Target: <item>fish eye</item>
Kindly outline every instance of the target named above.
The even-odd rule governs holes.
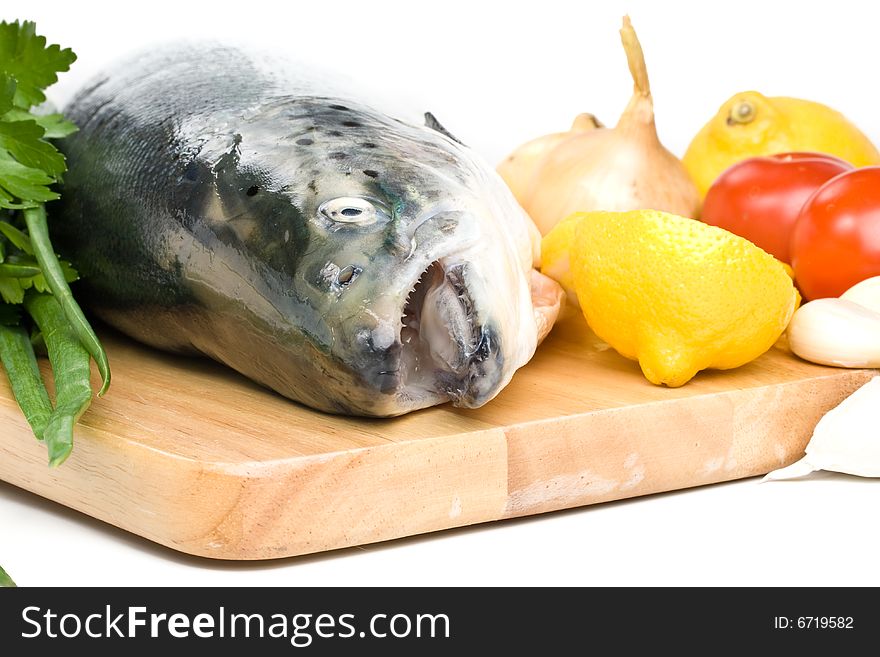
[[[324,202],[318,209],[323,216],[331,221],[350,224],[365,225],[374,223],[383,213],[371,201],[356,197],[341,197]]]

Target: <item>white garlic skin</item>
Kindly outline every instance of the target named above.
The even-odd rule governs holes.
[[[799,357],[819,364],[849,368],[871,368],[880,367],[880,313],[847,299],[839,298],[823,298],[807,302],[796,311],[787,329],[790,349]]]

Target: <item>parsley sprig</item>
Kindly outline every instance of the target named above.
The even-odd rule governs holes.
[[[66,160],[50,140],[67,136],[76,131],[76,126],[60,114],[41,111],[46,101],[45,90],[77,59],[72,50],[47,44],[46,38],[37,34],[34,22],[0,22],[0,359],[16,398],[36,437],[46,443],[50,465],[59,466],[70,454],[73,443],[73,427],[90,402],[89,359],[93,357],[104,382],[99,394],[105,393],[110,379],[109,365],[101,344],[73,297],[68,284],[78,278],[74,267],[56,256],[49,237],[45,203],[60,198],[54,187],[66,170]],[[47,350],[55,384],[54,404],[46,392],[33,345]]]
[[[68,136],[77,128],[59,114],[41,115],[30,109],[46,102],[45,89],[57,81],[57,73],[67,71],[77,56],[69,49],[62,49],[57,45],[47,45],[46,38],[36,34],[36,28],[33,22],[14,23],[0,22],[0,208],[20,209],[58,198],[58,194],[48,186],[57,181],[66,169],[64,157],[47,139]]]
[[[9,575],[4,571],[2,567],[0,567],[0,587],[15,587],[16,585]]]

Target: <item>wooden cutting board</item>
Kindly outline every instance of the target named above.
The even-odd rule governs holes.
[[[45,447],[35,441],[12,398],[5,377],[0,377],[0,478],[176,550],[221,559],[266,559],[316,552],[460,526],[758,475],[799,459],[818,419],[877,372],[828,368],[802,362],[780,345],[749,365],[729,372],[703,372],[682,388],[668,389],[647,383],[635,363],[623,359],[588,331],[582,319],[574,316],[561,323],[500,396],[479,410],[459,410],[446,405],[387,421],[337,417],[310,411],[267,391],[213,362],[168,356],[140,346],[108,330],[103,337],[115,376],[108,396],[95,401],[78,428],[73,456],[59,469],[47,468]]]

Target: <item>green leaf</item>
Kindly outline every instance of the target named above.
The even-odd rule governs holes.
[[[18,198],[21,202],[30,204],[58,199],[59,195],[49,189],[48,185],[54,182],[52,178],[42,171],[24,165],[14,159],[6,151],[0,150],[0,207],[13,208],[22,207],[22,203],[16,204],[12,203],[12,198]]]
[[[33,115],[26,111],[14,108],[5,114],[2,118],[7,121],[23,121],[32,120],[45,130],[44,139],[53,139],[62,138],[74,133],[78,130],[77,126],[73,123],[65,119],[62,114],[56,113],[41,115]]]
[[[51,139],[63,138],[72,134],[78,131],[78,127],[73,122],[66,119],[59,113],[34,116],[34,120],[44,129],[45,133],[44,138]]]
[[[0,23],[0,72],[16,80],[17,84],[14,97],[15,106],[26,110],[45,101],[46,97],[43,91],[57,81],[57,73],[69,70],[70,65],[76,60],[75,54],[69,49],[62,49],[57,45],[47,45],[45,37],[36,35],[35,23],[27,21],[20,23],[16,21],[11,23],[4,22]]]
[[[46,131],[33,120],[11,122],[0,121],[0,148],[5,148],[17,161],[26,166],[41,170],[56,179],[66,170],[65,158],[52,144],[41,139]]]
[[[0,74],[0,117],[1,117],[13,108],[13,102],[16,86],[17,86],[15,80],[4,74]]]
[[[14,246],[29,255],[34,255],[29,236],[25,233],[12,225],[6,221],[0,220],[0,234],[4,235]]]
[[[26,203],[18,203],[14,202],[14,197],[6,191],[0,185],[0,209],[11,209],[15,210],[26,209],[32,207],[36,204],[32,202]]]
[[[6,263],[0,265],[0,293],[8,303],[18,303],[15,299],[19,298],[24,292],[32,288],[41,293],[51,292],[50,287],[36,260],[32,258],[16,256],[10,256]],[[59,259],[59,266],[65,282],[70,283],[79,279],[78,273],[69,262]],[[2,291],[4,283],[6,287],[6,292]]]
[[[24,297],[24,289],[21,285],[20,279],[6,278],[0,278],[0,297],[5,302],[9,304],[22,304]]]
[[[0,566],[0,587],[16,587],[15,583],[9,575]]]
[[[16,278],[24,280],[33,279],[40,275],[40,270],[38,266],[26,264],[8,263],[0,263],[0,276],[5,277]]]

